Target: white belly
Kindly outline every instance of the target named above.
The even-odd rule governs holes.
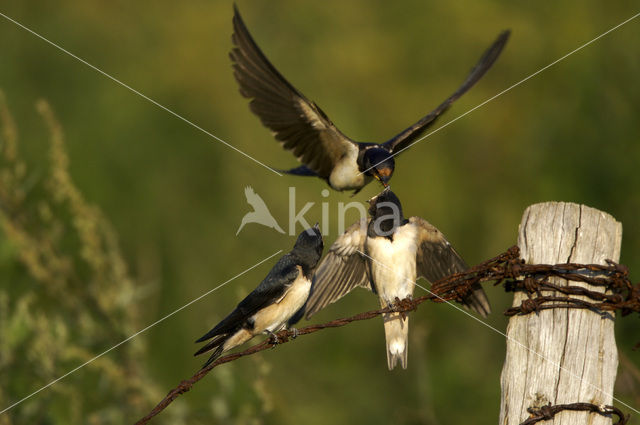
[[[393,241],[383,237],[367,238],[366,247],[367,254],[372,258],[370,268],[372,281],[382,301],[387,304],[394,302],[396,297],[402,299],[412,296],[416,279],[416,265],[417,233],[411,224],[407,224],[400,227],[394,234]]]
[[[358,153],[356,148],[354,151],[347,154],[342,160],[337,163],[329,177],[329,184],[336,190],[342,191],[347,190],[358,189],[371,181],[372,177],[361,173],[357,165],[357,159]]]
[[[303,276],[301,271],[299,276],[291,286],[282,299],[275,303],[261,310],[253,316],[254,322],[253,335],[265,332],[276,332],[283,328],[288,320],[302,307],[308,298],[311,286],[311,281]]]

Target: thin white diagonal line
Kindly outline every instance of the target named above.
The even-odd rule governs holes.
[[[405,277],[394,271],[394,269],[373,258],[362,251],[358,250],[357,252],[363,256],[389,270],[396,273],[400,277],[404,278],[406,282],[411,282],[431,295],[437,298],[441,301],[455,308],[485,326],[520,346],[531,353],[552,364],[558,368],[568,373],[573,377],[604,394],[628,408],[634,411],[635,413],[640,414],[640,411],[630,406],[617,398],[612,394],[608,393],[597,386],[587,381],[570,370],[564,367],[558,363],[545,357],[545,356],[526,346],[524,344],[480,319],[451,302],[446,300],[428,289]]]
[[[208,295],[251,270],[255,268],[282,252],[282,250],[280,250],[248,268],[219,285],[196,298],[179,308],[141,330],[130,336],[108,349],[68,372],[52,381],[44,386],[0,411],[0,415],[4,413],[47,388],[77,371],[92,362],[129,341],[130,340],[158,324]]]
[[[393,157],[399,154],[414,145],[446,127],[483,106],[539,74],[556,64],[612,32],[631,21],[640,16],[640,12],[636,14],[580,46],[528,76],[481,103],[425,135],[399,151],[395,152],[391,155]],[[360,175],[372,169],[384,161],[383,161],[368,168],[360,173]]]
[[[1,12],[0,13],[1,16],[23,29],[73,58],[120,85],[174,116],[221,143],[260,165],[278,175],[282,177],[282,174],[232,145],[224,140],[199,126],[181,115],[166,107],[116,78],[53,42],[31,29]]]

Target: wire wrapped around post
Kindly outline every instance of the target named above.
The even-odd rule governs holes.
[[[615,311],[625,300],[620,291],[625,285],[626,270],[611,265],[619,260],[622,228],[620,223],[606,213],[581,205],[556,202],[532,205],[524,213],[520,227],[518,243],[523,261],[528,265],[567,263],[563,266],[555,266],[552,273],[530,273],[521,281],[512,282],[506,289],[514,291],[513,307],[506,312],[511,316],[507,329],[507,353],[502,375],[501,425],[514,425],[525,423],[530,414],[529,409],[538,409],[548,405],[572,405],[576,403],[589,403],[601,406],[613,405],[613,390],[618,362],[614,330]],[[588,410],[562,410],[553,417],[553,423],[574,425],[581,424],[610,425],[610,417]],[[570,263],[590,263],[587,267]],[[632,303],[633,288],[628,287]]]

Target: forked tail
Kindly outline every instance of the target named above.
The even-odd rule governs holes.
[[[387,352],[387,357],[389,370],[393,369],[399,360],[403,369],[407,368],[408,346],[408,318],[405,314],[404,319],[401,313],[394,312],[383,314]]]

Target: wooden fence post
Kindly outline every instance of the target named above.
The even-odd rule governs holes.
[[[518,425],[530,417],[527,408],[580,402],[611,406],[618,361],[614,332],[614,312],[605,319],[589,309],[547,309],[533,314],[512,316],[507,327],[507,351],[501,379],[502,391],[500,425]],[[606,264],[605,259],[619,261],[621,243],[622,225],[608,214],[586,206],[561,202],[534,204],[527,208],[520,224],[518,242],[522,257],[527,264],[589,263]],[[562,411],[545,424],[611,424],[611,419],[599,414],[580,411]],[[528,295],[516,291],[512,305],[519,306]],[[570,285],[587,287],[591,290],[603,292],[603,288],[573,281]],[[566,279],[551,278],[556,285],[567,286]]]

